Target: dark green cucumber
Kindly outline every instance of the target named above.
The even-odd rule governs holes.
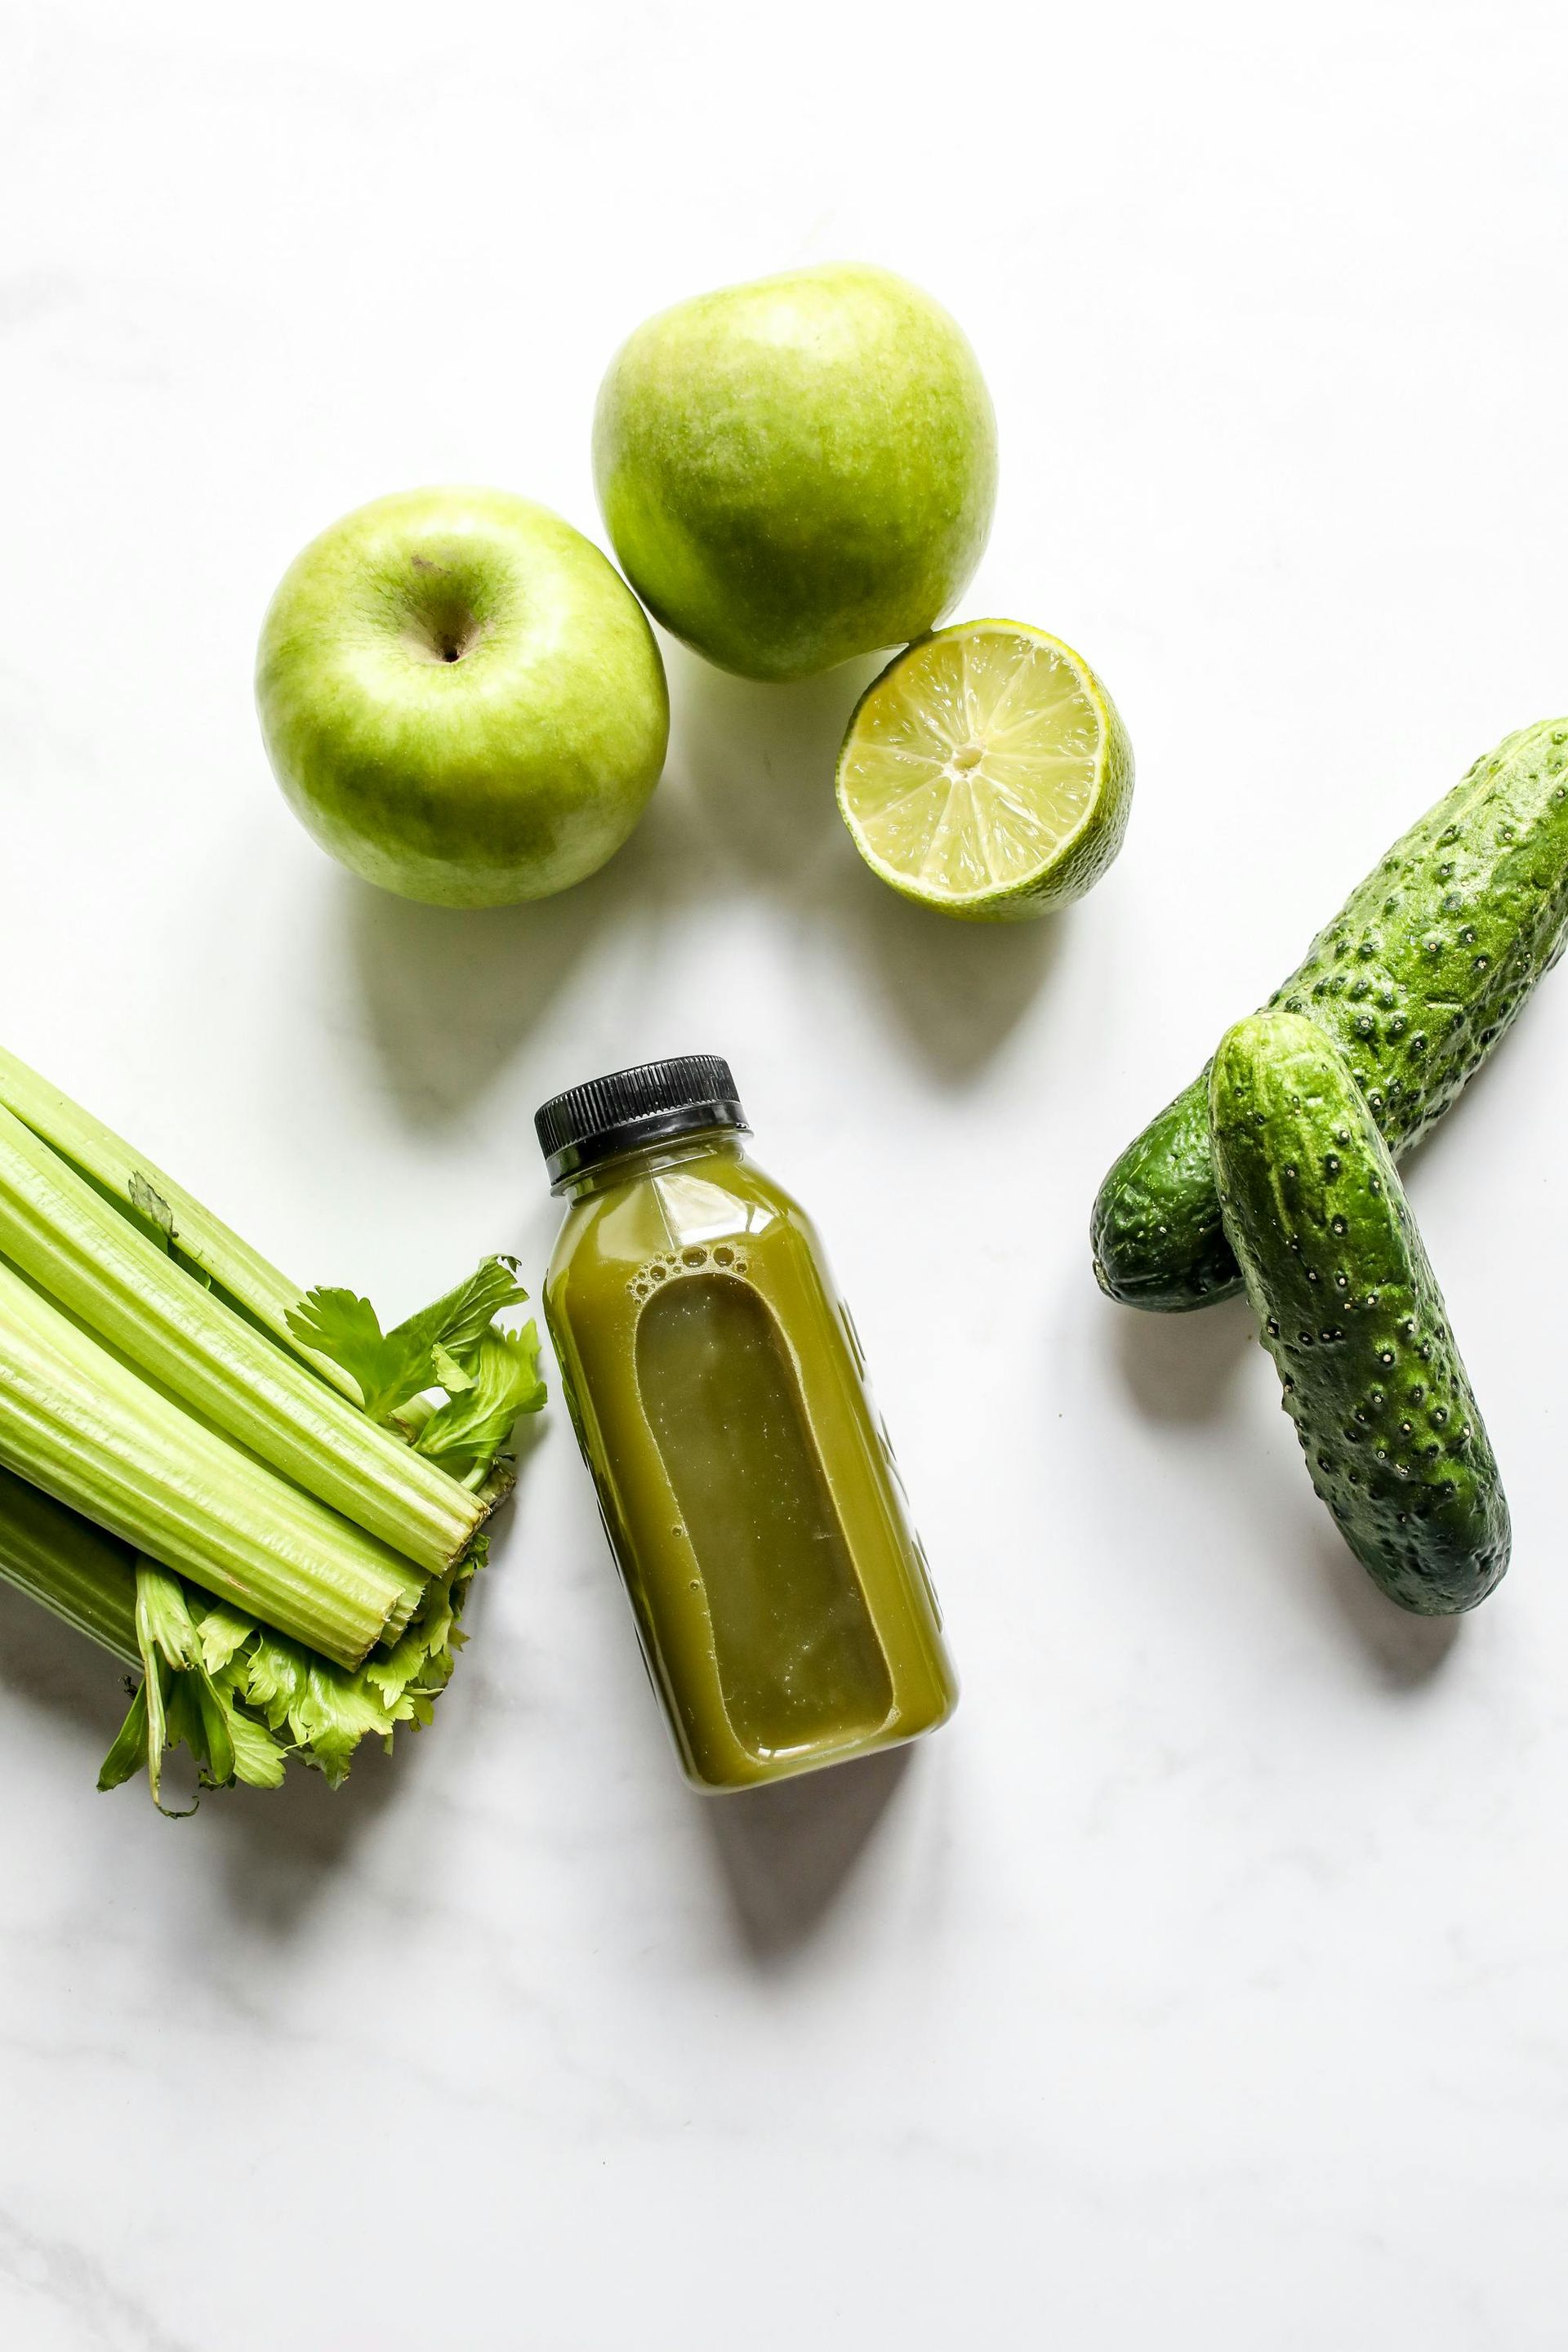
[[[1399,840],[1313,943],[1301,965],[1268,1002],[1314,1020],[1346,1055],[1383,1136],[1399,1157],[1436,1122],[1514,1019],[1535,982],[1561,954],[1568,927],[1568,719],[1541,722],[1510,736]],[[1131,1143],[1103,1181],[1090,1226],[1096,1277],[1110,1297],[1155,1311],[1181,1311],[1206,1305],[1240,1286],[1237,1265],[1222,1227],[1208,1144],[1207,1069]]]
[[[1508,1567],[1510,1522],[1494,1457],[1454,1339],[1446,1308],[1390,1154],[1344,1055],[1316,1024],[1289,1012],[1268,1012],[1237,1024],[1221,1043],[1210,1076],[1212,1147],[1225,1224],[1319,1496],[1329,1507],[1352,1552],[1393,1601],[1420,1614],[1448,1614],[1472,1608],[1494,1588]]]

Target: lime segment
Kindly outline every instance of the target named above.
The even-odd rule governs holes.
[[[1131,748],[1110,698],[1086,663],[1061,642],[1016,622],[984,621],[955,625],[911,646],[868,688],[851,719],[837,764],[838,804],[862,856],[883,879],[907,898],[969,919],[1005,920],[1033,915],[1083,894],[1112,861],[1124,834],[1133,780]]]

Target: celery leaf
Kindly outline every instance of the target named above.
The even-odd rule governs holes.
[[[289,1754],[268,1727],[232,1701],[228,1707],[227,1728],[232,1745],[235,1779],[247,1785],[267,1788],[279,1787],[284,1780]]]
[[[520,1414],[542,1405],[545,1391],[537,1368],[539,1343],[536,1327],[531,1322],[520,1332],[510,1335],[492,1326],[482,1334],[471,1360],[472,1384],[454,1394],[426,1421],[416,1442],[416,1449],[459,1477],[478,1467],[487,1468],[506,1443]]]
[[[515,1260],[491,1255],[466,1281],[384,1335],[372,1303],[345,1288],[314,1288],[288,1314],[289,1329],[303,1345],[347,1370],[357,1384],[367,1413],[382,1423],[443,1377],[436,1360],[437,1349],[468,1373],[495,1314],[527,1297],[515,1279]]]
[[[287,1318],[291,1334],[305,1346],[345,1369],[358,1384],[365,1412],[381,1422],[430,1382],[429,1344],[404,1339],[398,1332],[384,1335],[373,1304],[345,1288],[316,1287],[289,1311]]]
[[[365,1685],[362,1673],[349,1674],[324,1661],[313,1660],[289,1719],[289,1727],[329,1781],[334,1787],[345,1777],[354,1751],[363,1736],[390,1737],[396,1717]]]
[[[525,1301],[528,1293],[515,1281],[517,1262],[510,1256],[491,1255],[482,1260],[474,1276],[398,1327],[394,1336],[431,1351],[437,1345],[459,1363],[468,1364],[496,1315],[510,1306]]]
[[[148,1721],[147,1688],[145,1680],[137,1685],[129,1710],[100,1771],[97,1783],[99,1791],[107,1791],[123,1784],[145,1766],[147,1759]]]
[[[208,1661],[228,1646],[237,1628],[242,1640],[255,1630],[236,1612],[210,1610],[198,1621],[181,1579],[142,1557],[136,1563],[136,1633],[145,1671],[124,1723],[101,1769],[98,1785],[101,1790],[120,1785],[144,1766],[154,1803],[162,1810],[162,1772],[164,1751],[183,1744],[190,1748],[197,1764],[201,1789],[228,1785],[237,1779],[263,1788],[280,1785],[286,1768],[286,1751],[263,1726],[244,1714],[233,1693],[216,1681]],[[208,1633],[207,1618],[220,1620]]]
[[[143,1558],[137,1565],[137,1625],[146,1672],[100,1773],[99,1786],[106,1790],[146,1770],[162,1811],[161,1767],[165,1748],[185,1743],[196,1757],[202,1790],[234,1780],[268,1788],[280,1785],[290,1758],[319,1769],[333,1787],[344,1779],[360,1741],[376,1736],[390,1748],[398,1724],[427,1725],[465,1637],[457,1622],[473,1576],[488,1557],[489,1538],[481,1530],[451,1571],[432,1579],[404,1634],[351,1672],[205,1594]]]
[[[428,1724],[434,1701],[452,1675],[456,1651],[465,1639],[457,1623],[471,1579],[488,1557],[489,1540],[481,1531],[447,1577],[433,1577],[408,1626],[395,1643],[374,1653],[353,1673],[261,1627],[224,1672],[238,1696],[261,1714],[278,1738],[292,1738],[299,1759],[321,1769],[332,1786],[342,1783],[359,1742],[367,1736],[379,1737],[389,1749],[399,1723]]]
[[[256,1633],[256,1622],[226,1602],[212,1602],[199,1621],[198,1636],[202,1661],[215,1676],[227,1665],[245,1643]]]
[[[410,1719],[415,1710],[399,1691],[388,1700],[364,1668],[350,1672],[286,1639],[264,1631],[243,1663],[241,1687],[278,1736],[289,1735],[304,1760],[321,1769],[331,1786],[341,1784],[359,1740],[370,1734],[389,1741],[397,1721]],[[426,1644],[416,1640],[419,1666],[426,1663]]]

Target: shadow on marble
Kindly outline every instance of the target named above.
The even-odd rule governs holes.
[[[213,1792],[204,1799],[202,1811],[222,1840],[222,1891],[228,1911],[250,1930],[284,1941],[300,1928],[333,1883],[351,1866],[354,1847],[406,1786],[437,1727],[410,1735],[410,1727],[399,1727],[394,1756],[388,1758],[372,1742],[361,1748],[345,1785],[333,1790],[319,1772],[291,1767],[281,1786],[273,1791],[239,1788]]]
[[[707,887],[714,861],[683,792],[667,776],[627,844],[599,872],[572,888],[533,904],[483,909],[441,908],[404,900],[345,875],[341,882],[350,955],[369,1035],[393,1098],[413,1127],[437,1130],[461,1122],[569,983],[597,941],[612,937],[655,958],[663,921]]]
[[[864,969],[868,985],[939,1080],[954,1085],[981,1072],[1012,1031],[1059,954],[1065,935],[1060,919],[1047,917],[1017,925],[977,926],[952,922],[901,899],[865,868],[836,809],[835,772],[843,734],[857,700],[889,656],[864,656],[822,677],[786,686],[762,685],[726,675],[667,640],[666,654],[679,713],[676,750],[709,826],[752,876],[836,925]]]
[[[866,971],[868,982],[934,1079],[954,1090],[979,1079],[1050,977],[1068,946],[1071,910],[1014,924],[983,925],[956,921],[907,902],[877,880],[847,844],[851,865],[837,874],[834,909]]]
[[[334,1793],[317,1773],[292,1769],[279,1790],[237,1789],[205,1793],[196,1820],[169,1822],[169,1834],[220,1836],[227,1888],[247,1917],[283,1933],[292,1927],[315,1899],[323,1879],[342,1864],[353,1843],[395,1793],[396,1775],[406,1778],[418,1740],[399,1738],[397,1758],[389,1760],[374,1748],[357,1759],[350,1783]],[[0,1580],[0,1704],[48,1710],[68,1721],[74,1737],[68,1769],[89,1790],[125,1716],[134,1674],[124,1664],[15,1589]],[[164,1802],[174,1814],[192,1805],[196,1772],[182,1749],[165,1759]],[[140,1778],[104,1797],[102,1802],[152,1815],[145,1783]]]
[[[384,1807],[394,1790],[393,1769],[377,1751],[366,1773],[357,1762],[351,1788],[333,1793],[317,1774],[293,1770],[278,1791],[238,1790],[209,1792],[201,1800],[201,1831],[192,1822],[169,1823],[170,1833],[197,1834],[220,1825],[231,1887],[239,1892],[247,1913],[279,1927],[291,1925],[310,1904],[323,1874],[337,1866],[368,1819]],[[68,1719],[75,1737],[70,1769],[89,1790],[124,1717],[133,1674],[125,1664],[9,1585],[0,1582],[0,1692],[5,1704],[48,1709]],[[174,1813],[193,1802],[196,1776],[186,1753],[178,1750],[165,1760],[164,1801]],[[139,1780],[105,1796],[102,1801],[152,1813],[143,1780]]]
[[[391,1758],[374,1738],[362,1744],[345,1784],[333,1790],[319,1772],[293,1764],[278,1790],[231,1788],[205,1791],[195,1808],[196,1769],[185,1749],[169,1751],[164,1763],[163,1801],[186,1835],[213,1838],[214,1885],[226,1891],[230,1909],[253,1928],[285,1937],[307,1916],[336,1874],[350,1864],[355,1844],[426,1764],[441,1733],[441,1702],[430,1727],[399,1726]],[[136,1672],[0,1579],[0,1705],[48,1710],[70,1722],[75,1738],[71,1769],[89,1789],[123,1719]],[[139,1777],[103,1800],[152,1815],[144,1780]],[[465,1617],[466,1631],[478,1635],[489,1592],[482,1574],[474,1585]],[[538,1419],[524,1424],[519,1449],[519,1486],[542,1434]],[[457,1664],[458,1681],[479,1671],[473,1650]],[[498,1515],[503,1528],[512,1507],[510,1498]]]
[[[460,1122],[602,941],[655,961],[665,932],[695,902],[713,902],[736,877],[788,903],[802,924],[826,921],[846,942],[896,1028],[943,1083],[956,1085],[982,1071],[1024,1013],[1059,953],[1065,937],[1062,918],[993,927],[953,923],[906,904],[865,869],[839,820],[833,786],[837,754],[851,709],[885,657],[873,656],[795,685],[768,686],[731,677],[663,638],[672,695],[672,740],[665,775],[632,838],[596,876],[534,905],[479,910],[428,908],[344,877],[341,884],[350,955],[368,1034],[394,1099],[415,1127],[436,1129]]]
[[[1239,1430],[1232,1493],[1243,1491],[1282,1558],[1308,1555],[1331,1603],[1379,1678],[1392,1688],[1415,1689],[1438,1674],[1458,1638],[1458,1619],[1422,1618],[1395,1607],[1373,1583],[1311,1493],[1292,1446],[1280,1465],[1253,1447]],[[1190,1314],[1165,1316],[1106,1306],[1119,1318],[1114,1342],[1125,1387],[1142,1414],[1157,1423],[1190,1425],[1216,1419],[1231,1409],[1233,1390],[1255,1333],[1250,1307],[1238,1296]]]
[[[1116,1318],[1115,1342],[1123,1382],[1135,1403],[1148,1418],[1160,1422],[1190,1423],[1214,1418],[1224,1406],[1256,1329],[1247,1300],[1238,1297],[1191,1313],[1165,1316],[1105,1302],[1105,1313]]]
[[[838,818],[835,788],[837,759],[848,719],[865,688],[885,665],[887,655],[866,656],[819,677],[783,685],[751,681],[718,669],[668,636],[660,636],[673,696],[671,768],[686,777],[707,835],[725,846],[742,869],[772,888],[792,894],[805,885],[815,899],[821,868],[840,846],[859,865]]]
[[[213,1792],[204,1802],[223,1823],[229,1907],[251,1927],[283,1939],[307,1916],[334,1875],[351,1865],[355,1845],[427,1766],[442,1738],[444,1699],[437,1698],[430,1726],[399,1725],[391,1757],[374,1738],[360,1744],[345,1783],[334,1790],[317,1771],[294,1764],[275,1791],[237,1788]],[[493,1589],[485,1570],[473,1581],[462,1622],[471,1643],[458,1655],[452,1689],[479,1678],[484,1653],[482,1622]],[[519,1424],[516,1487],[489,1522],[492,1537],[503,1537],[546,1428],[542,1414]]]
[[[761,1966],[782,1963],[812,1936],[828,1914],[883,1820],[909,1770],[912,1749],[907,1746],[765,1788],[700,1801],[722,1872],[739,1936],[749,1956]]]
[[[0,1580],[0,1689],[6,1704],[46,1708],[69,1719],[81,1736],[82,1765],[91,1781],[115,1737],[129,1705],[127,1685],[132,1672],[123,1663],[15,1587]]]
[[[1384,1595],[1331,1525],[1324,1525],[1315,1544],[1316,1561],[1322,1581],[1357,1640],[1358,1646],[1382,1682],[1393,1689],[1416,1690],[1439,1675],[1460,1637],[1461,1616],[1422,1617],[1402,1609]]]
[[[665,774],[633,835],[597,874],[554,897],[528,905],[488,909],[445,909],[405,901],[345,876],[342,884],[350,951],[369,1032],[395,1099],[414,1126],[437,1129],[460,1122],[601,942],[611,939],[656,958],[662,931],[694,900],[715,895],[728,868],[793,889],[829,827],[842,839],[833,793],[834,761],[844,723],[875,661],[796,687],[764,688],[726,676],[668,638],[661,640],[672,687],[672,740]]]

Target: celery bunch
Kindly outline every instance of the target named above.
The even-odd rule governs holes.
[[[115,1786],[145,1761],[155,1800],[166,1745],[189,1745],[206,1784],[277,1784],[290,1753],[340,1780],[359,1738],[425,1719],[451,1670],[463,1594],[484,1552],[483,1520],[511,1483],[505,1450],[519,1415],[543,1403],[534,1326],[510,1331],[495,1318],[523,1299],[511,1260],[495,1257],[431,1307],[384,1334],[369,1303],[342,1289],[299,1290],[161,1171],[4,1051],[0,1056],[0,1572],[142,1670],[142,1678],[100,1785]]]

